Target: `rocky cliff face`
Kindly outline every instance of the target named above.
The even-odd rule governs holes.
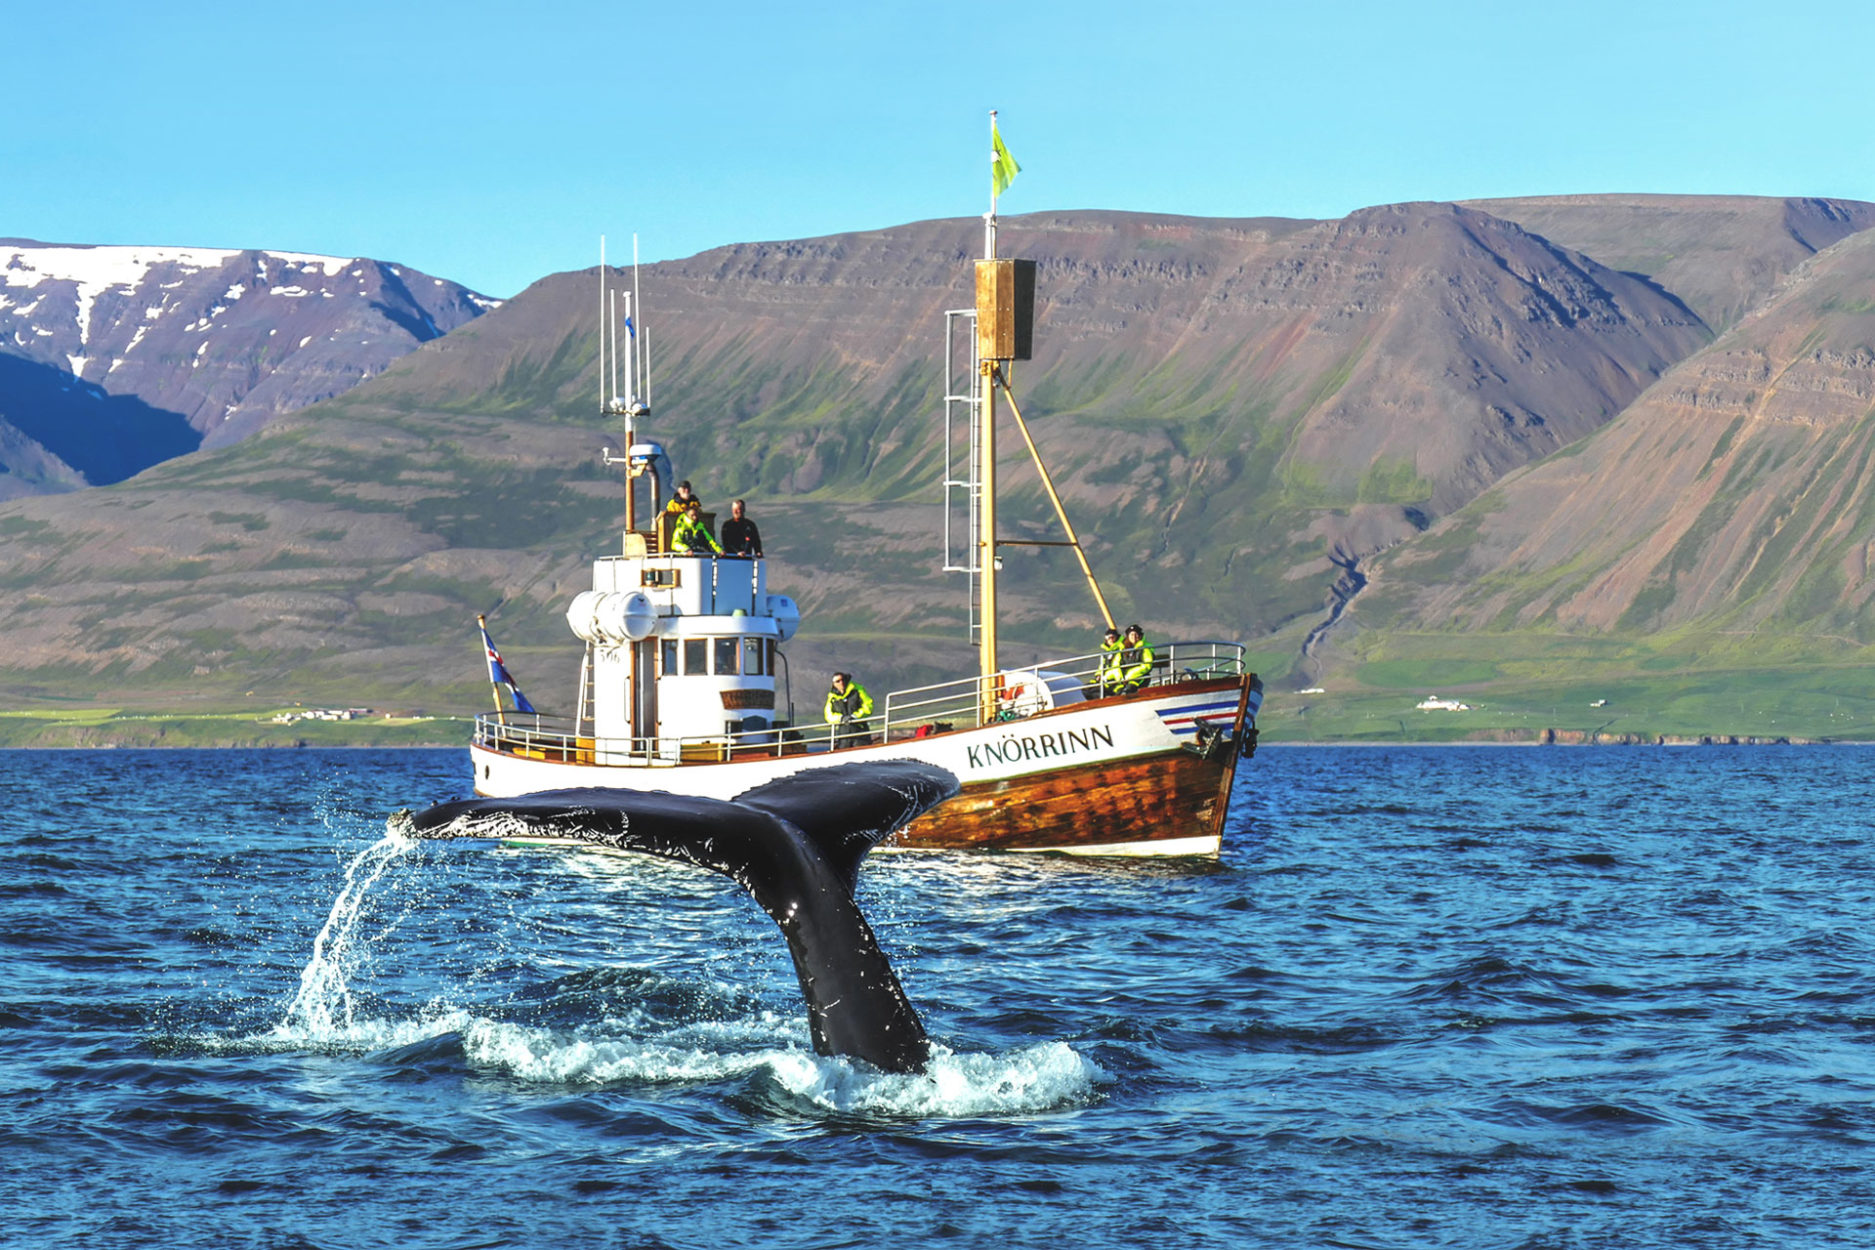
[[[1516,223],[1564,247],[1581,251],[1616,269],[1644,275],[1683,301],[1716,330],[1726,329],[1771,295],[1786,276],[1810,257],[1875,224],[1875,204],[1835,199],[1728,196],[1584,195],[1471,201],[1469,206]]]
[[[1360,614],[1372,625],[1390,628],[1543,629],[1590,634],[1655,634],[1693,629],[1835,638],[1851,646],[1875,642],[1871,556],[1875,551],[1875,300],[1875,233],[1849,237],[1794,270],[1780,294],[1703,351],[1680,364],[1609,426],[1564,455],[1512,476],[1446,524],[1391,556]]]
[[[148,247],[60,246],[0,240],[0,468],[0,497],[114,482],[186,451],[235,443],[277,416],[343,393],[407,352],[479,315],[494,304],[457,284],[378,261],[272,252]]]

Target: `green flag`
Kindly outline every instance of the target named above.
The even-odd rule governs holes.
[[[1021,168],[1008,151],[1001,138],[994,120],[992,120],[992,143],[993,151],[992,174],[992,198],[998,197],[1008,189]]]

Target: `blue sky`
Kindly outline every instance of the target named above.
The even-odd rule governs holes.
[[[123,3],[12,5],[5,22],[9,110],[0,137],[0,235],[62,242],[257,247],[393,259],[504,297],[547,273],[592,265],[601,232],[621,257],[635,231],[649,260],[734,242],[808,236],[984,211],[987,194],[987,109],[1001,110],[1004,137],[1024,168],[1002,209],[1118,208],[1223,216],[1338,216],[1363,205],[1406,200],[1621,191],[1875,197],[1875,129],[1869,125],[1875,7],[1854,4],[1588,3],[985,4],[512,3]]]

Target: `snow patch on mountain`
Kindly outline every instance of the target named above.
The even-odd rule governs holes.
[[[0,249],[0,286],[28,291],[42,286],[47,280],[74,283],[76,299],[75,320],[81,352],[66,354],[72,373],[81,376],[91,357],[82,350],[91,345],[93,312],[99,296],[118,287],[133,291],[143,285],[152,269],[162,265],[183,276],[161,285],[164,290],[182,287],[190,274],[221,268],[240,253],[227,250],[158,246],[15,245]],[[278,261],[284,268],[335,276],[360,260],[300,253],[263,252],[260,271],[264,274],[267,260]],[[230,286],[224,298],[239,299],[245,289],[238,283]],[[275,293],[311,294],[300,287],[276,288]]]
[[[221,446],[240,440],[281,415],[344,392],[417,347],[481,315],[497,304],[457,284],[367,258],[164,246],[46,244],[12,238],[0,242],[0,366],[11,356],[11,394],[0,394],[0,419],[42,452],[7,454],[39,466],[0,493],[110,482],[198,445]],[[86,398],[112,400],[110,430],[95,425]],[[0,455],[0,479],[13,472]]]
[[[317,268],[327,277],[337,276],[348,267],[359,263],[360,258],[354,257],[342,258],[312,254],[271,251],[265,254],[279,260],[290,266],[308,269]]]
[[[168,247],[36,245],[23,247],[18,245],[0,248],[0,285],[30,288],[49,278],[72,281],[95,292],[115,285],[139,285],[152,267],[161,264],[174,265],[189,272],[218,268],[238,253],[222,250]]]

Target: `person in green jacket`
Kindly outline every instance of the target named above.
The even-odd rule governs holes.
[[[832,745],[837,748],[870,744],[869,727],[864,720],[873,713],[874,704],[870,694],[847,673],[837,672],[833,676],[824,711],[825,719],[831,728]]]
[[[672,535],[672,546],[675,553],[682,554],[704,555],[712,553],[722,555],[722,549],[701,520],[701,503],[693,499],[676,525]]]
[[[1100,649],[1101,654],[1094,682],[1086,688],[1085,697],[1089,699],[1104,697],[1120,693],[1121,681],[1118,661],[1122,646],[1121,635],[1118,629],[1110,627],[1105,631]]]
[[[1130,694],[1149,684],[1154,657],[1154,650],[1146,641],[1141,627],[1137,623],[1128,625],[1117,661],[1120,680],[1120,693]]]

